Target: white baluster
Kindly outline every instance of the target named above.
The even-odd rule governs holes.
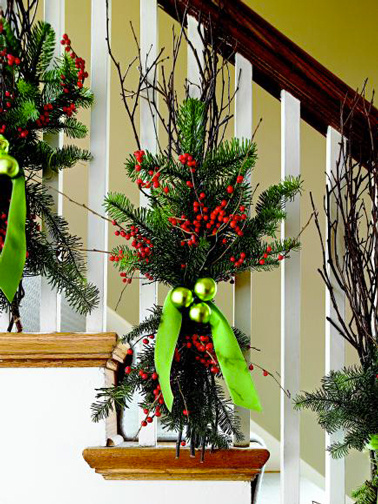
[[[110,70],[109,59],[106,41],[106,0],[92,0],[91,13],[91,88],[95,97],[95,101],[91,114],[90,147],[93,157],[89,167],[88,202],[89,207],[101,214],[105,213],[102,205],[105,196],[108,191],[109,163],[109,104]],[[89,253],[88,258],[88,280],[96,285],[99,290],[99,305],[92,313],[87,316],[86,327],[87,332],[98,332],[106,329],[107,283],[107,259],[105,254]],[[101,219],[89,212],[88,217],[88,249],[108,250],[108,228],[107,221]]]
[[[333,459],[330,454],[326,452],[325,478],[326,504],[345,504],[345,458]],[[326,320],[325,335],[326,339],[325,344],[325,370],[326,374],[333,370],[341,369],[344,365],[345,355],[345,341],[335,328]],[[329,126],[327,134],[326,169],[328,186],[332,184],[332,177],[336,172],[340,152],[341,134]],[[345,315],[345,296],[337,285],[330,268],[328,272],[334,289],[334,293],[340,312]],[[331,302],[328,290],[326,288],[326,317],[336,320],[337,316]],[[343,435],[342,430],[330,435],[326,433],[326,446],[343,439]],[[338,241],[337,246],[338,255],[342,257],[345,250],[342,231],[337,234]],[[333,220],[336,215],[336,203],[331,196],[330,205],[331,219]],[[342,170],[342,162],[340,167]]]
[[[300,279],[300,252],[295,252],[288,262],[284,261],[281,267],[281,361],[282,387],[288,389],[294,397],[299,390],[300,382],[300,316],[301,302]],[[293,409],[292,402],[281,391],[281,504],[299,504],[300,454],[300,436],[299,413]],[[289,176],[298,176],[300,172],[300,102],[286,91],[282,91],[281,96],[281,164],[282,178]],[[287,217],[281,228],[281,237],[289,236],[296,237],[300,231],[300,203],[298,197],[286,205]]]
[[[234,129],[235,137],[240,138],[250,139],[253,133],[252,128],[252,64],[237,52],[235,62],[235,87],[239,86],[235,98],[235,110]],[[251,316],[252,304],[251,275],[248,271],[236,277],[234,289],[234,325],[250,336],[252,332],[252,321]],[[244,439],[237,442],[234,439],[234,446],[249,446],[250,442],[250,410],[239,407],[234,408],[241,421],[241,429]],[[244,354],[248,362],[250,359],[250,350]]]
[[[140,5],[140,44],[143,69],[144,70],[153,63],[157,56],[158,33],[157,0],[141,0]],[[152,117],[150,106],[146,100],[142,99],[140,105],[140,140],[142,149],[150,151],[152,153],[156,153],[157,149],[157,145],[155,129],[155,124],[156,118]],[[146,284],[146,281],[140,280],[140,298],[139,307],[140,321],[144,320],[149,314],[148,310],[157,302],[157,293],[156,284]],[[157,439],[157,423],[155,418],[155,421],[142,429],[139,435],[139,444],[146,446],[155,446]],[[148,198],[142,193],[140,193],[140,206],[148,206]],[[140,422],[144,419],[146,415],[140,409],[139,416]],[[154,70],[149,76],[150,80],[154,78]]]
[[[51,332],[60,330],[61,306],[61,295],[58,295],[55,289],[52,289],[45,277],[41,277],[41,289],[40,332]],[[65,18],[65,0],[50,0],[45,2],[44,7],[44,17],[46,22],[50,23],[54,30],[56,35],[56,44],[54,54],[55,58],[61,55],[62,47],[59,41],[64,32]],[[57,191],[63,192],[63,172],[57,174],[52,172],[51,170],[45,169],[43,173],[43,180],[45,184],[51,187],[48,191],[54,201],[57,212],[61,215],[63,206],[62,197]],[[59,148],[63,146],[64,138],[62,133],[54,135],[45,135],[43,139],[55,148]]]
[[[187,33],[189,41],[192,43],[192,48],[188,46],[187,61],[187,75],[189,90],[189,95],[194,98],[199,98],[201,89],[201,73],[199,67],[199,63],[203,69],[204,64],[203,47],[201,36],[198,30],[198,22],[192,16],[188,16],[188,28]]]

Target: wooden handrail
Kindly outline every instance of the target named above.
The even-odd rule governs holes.
[[[301,101],[301,118],[322,134],[326,134],[329,125],[340,132],[342,103],[344,106],[344,113],[349,114],[357,92],[350,87],[255,12],[240,0],[158,0],[159,5],[172,17],[182,19],[186,9],[188,13],[206,24],[209,20],[235,42],[236,50],[253,64],[253,78],[255,82],[272,95],[279,99],[281,90],[285,90]],[[354,154],[357,160],[366,160],[370,152],[365,108],[370,111],[369,119],[374,133],[378,128],[378,110],[362,98],[354,108],[353,130]]]

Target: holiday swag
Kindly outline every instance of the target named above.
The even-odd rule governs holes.
[[[22,277],[41,275],[46,276],[52,286],[63,292],[71,306],[83,313],[90,311],[97,302],[97,289],[86,282],[84,262],[80,251],[82,247],[80,240],[68,232],[67,222],[55,212],[53,198],[42,184],[42,169],[46,185],[51,174],[65,168],[70,168],[78,161],[90,160],[90,153],[73,145],[55,147],[48,143],[48,135],[62,132],[71,138],[84,138],[88,129],[75,118],[78,109],[90,106],[93,100],[92,93],[83,85],[87,75],[84,60],[76,55],[66,33],[60,42],[64,48],[64,56],[54,59],[55,33],[48,23],[41,22],[34,24],[35,6],[16,9],[14,5],[0,15],[0,73],[1,85],[0,110],[0,310],[11,309],[10,331],[15,323],[18,330],[22,330],[19,312],[20,302],[24,295]]]
[[[276,240],[276,230],[285,217],[284,204],[300,192],[301,181],[296,178],[289,178],[261,193],[255,208],[255,214],[251,216],[253,190],[248,182],[256,160],[256,146],[252,140],[233,139],[210,146],[207,125],[209,120],[205,101],[188,97],[178,109],[173,120],[177,127],[177,154],[155,154],[139,149],[125,161],[127,174],[149,198],[150,208],[135,208],[124,194],[109,193],[104,204],[119,238],[131,244],[121,244],[113,250],[110,259],[118,270],[124,283],[130,283],[135,274],[144,276],[147,282],[160,282],[170,287],[162,308],[157,306],[151,309],[151,315],[125,337],[130,346],[124,378],[119,385],[98,391],[98,402],[93,405],[93,413],[96,420],[108,415],[111,409],[126,407],[134,394],[139,391],[145,415],[140,427],[146,426],[159,416],[165,429],[178,433],[178,447],[189,441],[192,449],[209,447],[228,448],[232,436],[241,437],[238,419],[233,413],[232,403],[251,409],[261,410],[260,401],[254,386],[243,352],[249,347],[249,337],[236,328],[232,328],[214,300],[219,282],[234,282],[234,276],[244,271],[273,269],[299,246],[297,239]],[[227,391],[222,386],[220,378],[224,379]],[[135,353],[136,345],[143,347]]]

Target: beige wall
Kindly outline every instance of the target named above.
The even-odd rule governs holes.
[[[248,4],[290,38],[353,87],[360,86],[367,76],[376,88],[378,84],[378,71],[375,64],[377,51],[376,23],[378,12],[378,3],[374,0],[351,1],[321,0],[317,2],[286,0],[265,1],[261,0],[247,0]],[[313,226],[303,235],[302,270],[302,332],[301,351],[302,361],[301,386],[305,389],[312,389],[318,385],[324,371],[324,289],[316,269],[321,264],[318,241]],[[271,371],[280,369],[280,272],[255,274],[253,278],[253,344],[262,350],[255,360]],[[259,158],[253,178],[263,188],[278,181],[280,176],[280,103],[255,85],[254,90],[254,123],[262,116],[263,122],[257,137]],[[111,88],[110,171],[110,189],[124,191],[136,203],[139,198],[135,187],[126,180],[123,163],[127,153],[135,149],[132,133],[120,101],[118,83],[113,68]],[[302,169],[305,191],[301,200],[302,222],[306,222],[310,214],[309,191],[313,191],[316,201],[320,204],[324,185],[325,153],[325,139],[302,122]],[[121,60],[128,61],[135,53],[129,26],[130,19],[139,33],[139,0],[113,0],[112,44],[115,52]],[[89,36],[90,0],[67,0],[67,30],[74,43],[75,50],[89,60]],[[305,411],[302,415],[301,437],[303,458],[320,472],[324,471],[324,437],[313,416]],[[256,382],[261,394],[264,410],[262,414],[254,414],[253,418],[272,434],[279,438],[279,390],[273,382],[257,373]],[[84,201],[87,181],[87,167],[78,167],[65,174],[65,191],[78,200]],[[138,322],[138,285],[134,284],[126,290],[118,312],[132,323]],[[348,488],[353,488],[363,479],[367,469],[364,458],[360,455],[351,457],[354,464],[348,463]],[[67,203],[65,210],[74,231],[86,237],[86,216],[81,210]],[[114,308],[123,286],[114,270],[110,269],[109,280],[109,305]],[[169,48],[172,20],[160,11],[159,18],[160,44]],[[229,298],[231,291],[229,286],[224,286],[216,300],[231,317]],[[180,59],[179,74],[183,82],[185,74],[185,49]],[[90,114],[84,113],[84,120],[88,121]],[[111,236],[111,244],[116,243]],[[350,351],[350,359],[355,358]]]

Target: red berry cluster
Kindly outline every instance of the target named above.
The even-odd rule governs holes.
[[[6,109],[10,109],[12,107],[12,103],[14,99],[14,94],[7,90],[4,93],[4,97],[6,101],[5,100],[5,105]],[[2,113],[4,112],[4,108],[0,108],[0,112]]]
[[[88,77],[88,73],[85,70],[85,60],[77,56],[73,50],[71,46],[71,41],[66,33],[64,34],[61,41],[61,45],[65,45],[65,52],[70,53],[70,57],[75,60],[75,66],[78,71],[77,76],[77,87],[82,89],[84,80]],[[62,80],[62,84],[64,88],[64,92],[68,93],[69,90],[64,81],[66,76],[61,76]]]
[[[132,238],[131,246],[136,249],[137,253],[136,256],[140,262],[144,262],[148,264],[152,253],[153,245],[150,239],[145,237],[140,234],[138,227],[131,225],[129,231],[126,232],[124,229],[116,230],[114,234],[123,238],[128,241]],[[119,262],[124,256],[122,249],[119,248],[118,255],[110,255],[109,260],[112,262]],[[120,275],[123,279],[123,283],[131,283],[132,279],[131,277],[127,278],[125,273],[121,271]],[[114,219],[111,223],[115,226],[119,225]],[[146,274],[147,279],[154,280],[150,275]]]
[[[17,128],[18,132],[20,138],[26,138],[28,136],[29,132],[27,129],[23,129],[20,127]]]
[[[53,109],[53,105],[50,103],[48,103],[44,105],[43,109],[43,113],[40,114],[39,119],[35,120],[38,127],[43,127],[47,125],[50,121],[50,114]]]
[[[239,211],[235,213],[227,214],[226,209],[228,202],[223,199],[221,203],[212,211],[201,202],[193,201],[193,210],[195,214],[195,218],[191,221],[184,214],[180,217],[172,217],[168,218],[169,222],[174,226],[179,226],[185,233],[193,233],[188,240],[182,240],[180,245],[197,245],[197,237],[203,228],[204,234],[216,235],[219,231],[224,230],[229,227],[240,237],[244,235],[243,231],[239,224],[247,218],[244,205],[239,207]],[[205,193],[200,193],[199,198],[203,199],[206,197]],[[225,237],[222,241],[223,244],[227,244],[227,240]]]
[[[191,336],[187,335],[185,338],[186,342],[185,347],[196,353],[195,359],[205,366],[205,367],[210,369],[211,373],[216,374],[220,371],[215,353],[214,348],[209,336],[203,335],[194,334]]]
[[[0,61],[2,64],[6,64],[10,67],[16,66],[20,65],[21,62],[19,57],[15,56],[10,53],[8,53],[6,48],[4,48],[0,53]]]
[[[72,115],[76,110],[75,102],[74,104],[73,102],[67,106],[63,106],[62,109],[65,114],[69,117],[73,116]]]
[[[180,162],[184,165],[188,166],[190,170],[190,172],[195,173],[197,164],[196,160],[190,154],[186,153],[185,154],[181,154],[178,158]]]
[[[243,252],[241,253],[240,254],[239,259],[237,259],[233,256],[230,257],[230,261],[233,263],[236,268],[240,267],[244,262],[246,258],[246,254]]]
[[[161,187],[164,193],[167,194],[169,193],[169,186],[162,187],[159,180],[160,174],[160,167],[156,167],[148,171],[149,180],[145,181],[139,177],[136,181],[138,187],[148,189],[152,187],[155,189],[159,189]],[[143,160],[145,155],[145,151],[139,150],[134,152],[135,159],[136,161],[135,166],[135,170],[137,173],[141,172]]]

